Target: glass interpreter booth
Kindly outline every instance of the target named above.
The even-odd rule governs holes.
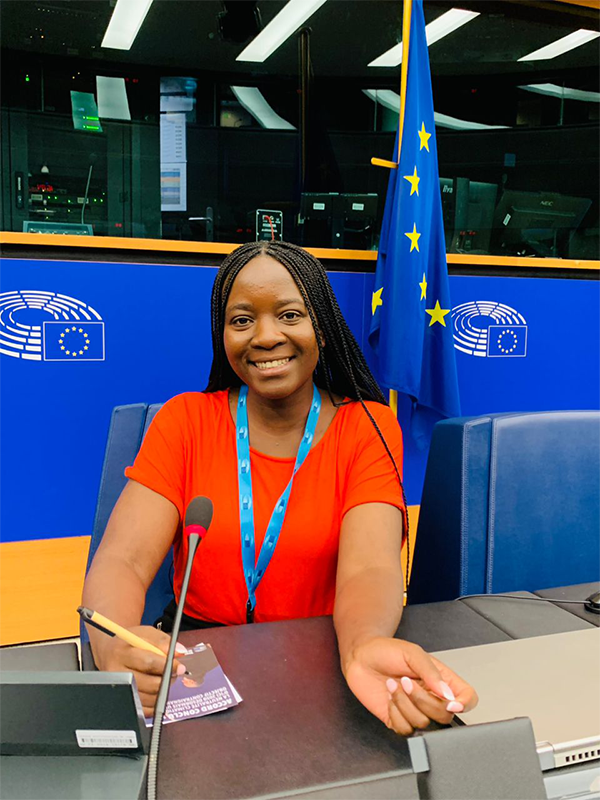
[[[388,171],[371,165],[371,156],[392,159],[399,108],[399,55],[392,55],[401,37],[401,3],[390,0],[333,0],[321,3],[303,25],[267,58],[248,60],[243,52],[285,5],[284,0],[247,0],[243,2],[155,0],[129,49],[102,45],[115,3],[99,0],[1,0],[2,230],[232,243],[256,239],[261,210],[276,212],[281,237],[306,246],[376,251],[387,186]],[[600,100],[598,43],[599,19],[592,2],[468,0],[460,5],[461,23],[430,42],[440,181],[448,253],[596,259],[599,241],[598,146]],[[433,32],[457,11],[451,0],[426,0],[425,17]],[[574,34],[581,34],[577,44],[554,55],[535,53]]]

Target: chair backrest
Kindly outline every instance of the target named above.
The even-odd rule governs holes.
[[[86,574],[90,567],[95,553],[100,543],[113,508],[127,481],[123,470],[133,463],[149,425],[162,404],[147,404],[139,403],[114,407],[111,417],[89,552]],[[171,570],[173,558],[170,550],[148,590],[142,624],[152,624],[160,615],[173,596]],[[88,642],[89,638],[86,628],[81,624],[81,642]]]
[[[426,470],[409,593],[410,602],[433,602],[468,594],[530,590],[596,581],[600,576],[600,411],[562,411],[558,412],[511,413],[444,420],[435,426]]]

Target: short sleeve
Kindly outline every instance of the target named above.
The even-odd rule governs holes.
[[[399,424],[392,411],[386,406],[372,402],[365,403],[390,451],[389,455],[371,420],[359,404],[355,409],[355,433],[353,437],[353,453],[349,459],[346,489],[341,516],[355,506],[372,502],[381,502],[393,505],[406,512],[402,489],[399,481],[402,477],[403,451],[402,433]],[[392,458],[397,468],[397,475]]]
[[[157,413],[149,427],[133,465],[125,469],[126,477],[139,483],[162,495],[176,506],[182,520],[184,507],[187,419],[185,395],[179,395],[166,402]]]

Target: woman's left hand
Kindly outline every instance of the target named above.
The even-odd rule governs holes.
[[[432,720],[447,725],[455,713],[471,710],[477,703],[477,695],[473,688],[437,659],[429,655],[418,645],[402,640],[378,637],[357,646],[351,659],[344,667],[344,674],[349,687],[361,703],[387,726],[397,733],[408,736],[416,729],[426,728]]]

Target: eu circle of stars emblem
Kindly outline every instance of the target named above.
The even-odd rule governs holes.
[[[61,351],[63,351],[66,356],[70,356],[74,358],[85,355],[89,348],[90,344],[90,340],[87,333],[83,328],[75,326],[67,327],[60,334],[58,343]]]

